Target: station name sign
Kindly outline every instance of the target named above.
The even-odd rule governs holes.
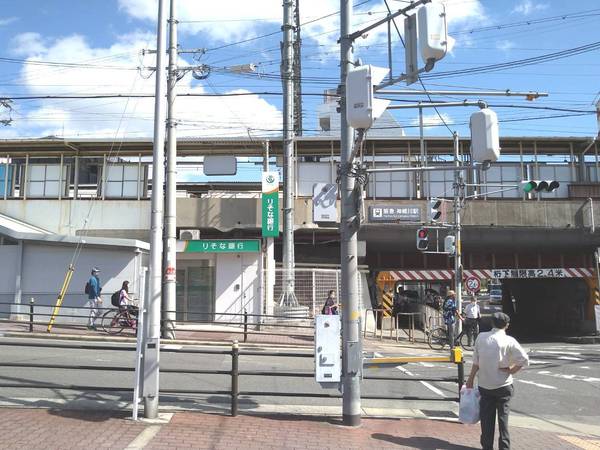
[[[388,223],[403,222],[421,222],[421,209],[419,205],[374,205],[369,207],[369,221],[372,222]]]

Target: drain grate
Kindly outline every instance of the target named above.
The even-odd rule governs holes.
[[[457,414],[451,411],[439,410],[435,410],[421,409],[420,411],[428,417],[434,417],[453,418],[457,418],[458,416]]]

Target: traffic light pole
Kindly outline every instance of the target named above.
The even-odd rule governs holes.
[[[458,134],[454,131],[453,136],[455,169],[454,192],[454,207],[455,229],[455,283],[456,307],[459,312],[462,311],[462,253],[461,230],[461,206],[462,182],[463,182],[459,151],[459,141]],[[461,332],[462,325],[459,320],[457,323],[457,334]]]

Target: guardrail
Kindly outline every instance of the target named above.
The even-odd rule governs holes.
[[[204,355],[231,355],[230,370],[216,369],[191,369],[160,367],[161,373],[195,374],[225,376],[230,378],[230,390],[184,389],[160,389],[161,394],[184,395],[226,395],[230,397],[230,415],[237,416],[239,412],[239,396],[261,397],[341,398],[341,394],[326,392],[266,391],[244,390],[240,384],[240,377],[260,377],[264,376],[294,378],[314,378],[314,372],[259,370],[240,370],[240,359],[255,356],[275,358],[281,357],[304,358],[314,358],[314,354],[306,352],[275,352],[240,349],[236,340],[228,350],[189,348],[173,348],[166,345],[161,346],[161,353],[199,354]],[[459,393],[464,380],[464,363],[459,352],[453,356],[427,357],[414,357],[368,358],[364,360],[366,368],[394,364],[422,361],[437,362],[455,362],[458,368],[457,377],[414,377],[390,376],[363,376],[363,380],[450,382],[457,383]],[[0,389],[19,388],[65,390],[95,392],[131,392],[133,397],[134,388],[125,387],[81,385],[42,382],[23,382],[19,383],[0,383]],[[9,362],[0,360],[0,367],[13,368],[48,369],[118,372],[134,372],[134,368],[125,366],[101,366],[81,364],[66,364],[38,363],[26,361]],[[100,351],[131,352],[136,351],[134,346],[87,345],[68,343],[40,342],[16,342],[0,340],[0,347],[9,346],[63,349],[73,349],[99,352]],[[441,397],[393,396],[392,395],[363,395],[362,399],[378,400],[417,401],[458,401],[459,397]]]
[[[290,317],[282,315],[250,314],[245,309],[243,313],[187,313],[198,318],[197,320],[176,320],[175,325],[205,325],[228,326],[228,330],[204,328],[200,330],[187,329],[185,333],[241,334],[243,342],[247,342],[249,337],[254,335],[290,337],[313,337],[314,324],[311,318],[297,317]],[[33,333],[36,327],[43,327],[45,332],[48,323],[45,319],[49,320],[52,314],[53,305],[42,305],[36,304],[35,299],[31,298],[29,303],[0,302],[0,305],[6,305],[17,310],[11,314],[27,317],[28,321],[6,318],[1,321],[5,323],[23,324],[28,323],[28,331]],[[56,319],[79,319],[81,323],[58,321],[53,324],[54,329],[64,329],[81,330],[85,329],[90,310],[94,309],[98,311],[97,322],[101,320],[103,314],[109,311],[119,309],[112,306],[93,308],[85,306],[69,306],[63,308],[82,312],[79,314],[67,314],[62,310],[56,315]],[[214,314],[226,320],[211,320]],[[165,328],[167,321],[162,319],[160,327]],[[310,319],[310,324],[302,323]],[[203,316],[210,320],[202,320]],[[162,312],[175,312],[166,310]],[[301,333],[302,329],[307,332]]]
[[[375,323],[375,327],[372,333],[372,337],[382,340],[384,336],[384,318],[389,322],[389,338],[394,339],[399,343],[399,331],[403,332],[407,337],[410,342],[416,342],[416,322],[415,318],[420,318],[421,324],[425,324],[425,313],[421,312],[399,312],[392,316],[389,310],[381,308],[370,308],[365,310],[367,318],[370,311],[374,315]],[[365,320],[363,327],[363,337],[367,337],[368,333],[367,328],[367,320]],[[401,326],[402,318],[408,318],[408,323],[407,327]],[[424,342],[426,342],[426,337],[424,337]]]

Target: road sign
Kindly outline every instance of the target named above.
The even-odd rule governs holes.
[[[467,289],[468,290],[474,293],[479,291],[481,286],[480,287],[480,282],[479,278],[471,276],[467,277],[465,282]]]

